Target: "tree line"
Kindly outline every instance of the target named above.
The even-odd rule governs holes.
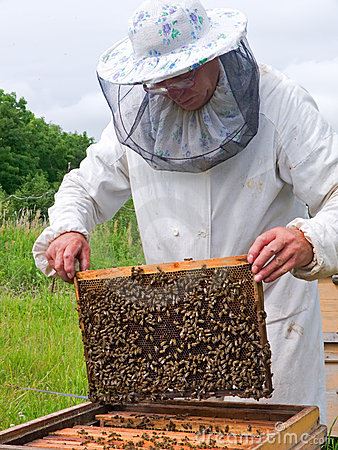
[[[27,101],[23,98],[17,99],[16,93],[7,93],[0,89],[0,207],[2,214],[6,210],[8,214],[14,214],[23,209],[34,211],[39,210],[44,217],[47,213],[47,209],[53,202],[53,195],[58,188],[65,174],[71,169],[76,168],[85,156],[87,147],[95,141],[86,134],[68,133],[62,130],[60,126],[46,122],[43,118],[37,117],[27,109]]]

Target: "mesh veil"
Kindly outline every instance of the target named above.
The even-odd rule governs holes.
[[[141,85],[118,85],[98,77],[103,92],[111,110],[117,137],[120,142],[139,154],[156,170],[162,170],[197,173],[205,171],[234,156],[246,148],[258,131],[259,105],[259,72],[257,64],[246,41],[242,40],[238,48],[219,57],[224,81],[218,92],[219,98],[216,111],[204,111],[202,107],[198,112],[185,112],[166,97],[146,93]],[[189,117],[189,126],[187,130],[179,120],[184,120],[185,116]],[[174,116],[172,113],[174,106],[177,110]],[[217,137],[213,131],[217,128]],[[200,131],[201,136],[196,137]]]

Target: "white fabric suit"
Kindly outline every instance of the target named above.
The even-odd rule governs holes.
[[[138,154],[118,144],[112,123],[106,128],[99,143],[92,145],[80,167],[66,175],[50,211],[50,225],[36,241],[33,251],[37,266],[46,274],[53,274],[44,256],[49,243],[60,234],[67,231],[78,231],[88,236],[95,225],[111,218],[132,194],[147,263],[169,262],[188,258],[201,259],[234,255],[246,253],[258,235],[275,226],[293,225],[301,228],[314,247],[316,261],[306,269],[287,274],[275,282],[265,285],[265,301],[267,313],[268,335],[271,344],[274,393],[272,398],[263,402],[320,405],[322,423],[326,422],[325,403],[324,357],[317,283],[306,281],[338,272],[338,198],[337,189],[338,137],[320,115],[312,99],[305,91],[283,75],[266,66],[260,66],[261,76],[260,96],[261,100],[259,131],[247,148],[236,156],[206,172],[198,174],[154,171]]]

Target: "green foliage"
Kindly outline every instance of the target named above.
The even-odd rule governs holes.
[[[12,216],[14,216],[22,211],[29,211],[30,216],[35,215],[38,211],[45,217],[47,217],[47,212],[48,208],[53,202],[54,194],[56,189],[53,189],[51,184],[47,180],[45,173],[40,170],[36,174],[27,176],[26,179],[20,188],[16,190],[14,194],[10,198],[10,206],[9,210]]]
[[[35,291],[50,285],[50,279],[46,278],[36,267],[32,255],[32,248],[36,239],[46,225],[39,218],[38,213],[34,219],[30,211],[23,210],[15,219],[11,218],[0,223],[0,284],[2,289],[18,291]],[[140,238],[132,202],[130,200],[111,221],[97,227],[91,237],[90,244],[92,252],[91,257],[91,269],[97,269],[118,266],[142,264],[144,260]]]
[[[325,450],[338,450],[338,437],[336,437],[332,436],[332,432],[335,425],[338,419],[338,415],[330,426],[327,439],[326,444],[322,446],[322,449]]]
[[[3,90],[0,90],[0,184],[7,193],[13,193],[20,185],[21,180],[37,168],[38,162],[32,151],[32,142],[34,141],[30,124],[34,120],[34,116],[30,111],[26,110],[26,101],[22,98],[17,101],[15,94],[5,94]]]
[[[46,124],[43,118],[35,118],[30,124],[35,140],[33,155],[38,161],[38,168],[42,170],[46,176],[47,180],[51,183],[60,182],[66,172],[73,168],[77,167],[85,155],[85,150],[93,141],[85,133],[81,135],[74,133],[69,133],[63,132],[59,126],[52,124]]]
[[[29,220],[28,215],[24,212],[15,219],[4,220],[0,228],[0,284],[3,290],[8,290],[21,291],[27,289],[31,290],[35,289],[41,285],[47,286],[49,282],[43,274],[37,270],[32,255],[32,247],[37,237],[43,230],[43,224],[37,220]]]
[[[132,200],[129,200],[116,215],[113,220],[98,226],[91,239],[91,247],[93,248],[94,256],[91,267],[93,269],[121,266],[134,265],[139,265],[144,263],[144,258],[134,209]],[[99,253],[95,249],[100,249]]]
[[[44,119],[35,117],[33,113],[26,108],[26,102],[23,98],[17,99],[15,93],[6,93],[0,89],[0,185],[6,194],[20,197],[19,193],[25,191],[29,197],[38,197],[41,193],[41,185],[45,187],[47,192],[56,188],[61,181],[65,173],[71,168],[78,167],[80,161],[84,158],[86,149],[94,141],[85,134],[65,133],[59,126],[46,123]],[[11,201],[12,205],[11,209],[20,210],[25,207],[46,211],[47,207],[51,205],[53,197],[49,196],[44,202],[35,204],[31,198],[28,202],[16,200]]]
[[[0,185],[0,218],[5,217],[9,209],[9,201],[7,201],[7,195],[6,193]]]

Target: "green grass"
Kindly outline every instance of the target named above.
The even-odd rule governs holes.
[[[0,346],[1,350],[0,363],[0,428],[5,428],[56,410],[70,406],[79,402],[68,398],[24,391],[15,388],[15,386],[25,387],[86,395],[87,389],[86,374],[80,333],[77,321],[77,315],[74,295],[72,289],[60,287],[54,295],[46,288],[33,295],[29,292],[18,294],[7,292],[1,296],[0,309]]]
[[[338,415],[331,425],[328,432],[327,442],[326,443],[322,448],[324,450],[338,450],[338,437],[332,437],[331,434],[334,427],[338,419]]]
[[[324,450],[338,450],[338,438],[336,437],[329,437],[326,444],[322,447],[323,449]]]
[[[31,388],[83,395],[87,395],[87,382],[81,337],[78,322],[74,286],[66,284],[59,280],[55,284],[53,294],[51,290],[51,280],[43,276],[35,267],[31,254],[31,249],[34,241],[44,227],[37,219],[30,223],[24,215],[19,221],[7,220],[0,226],[0,281],[1,285],[0,298],[0,429],[4,429],[61,409],[83,402],[84,400],[20,390],[19,387]],[[92,268],[96,269],[115,266],[141,264],[144,260],[132,205],[129,203],[112,221],[98,227],[91,237],[92,259]]]

